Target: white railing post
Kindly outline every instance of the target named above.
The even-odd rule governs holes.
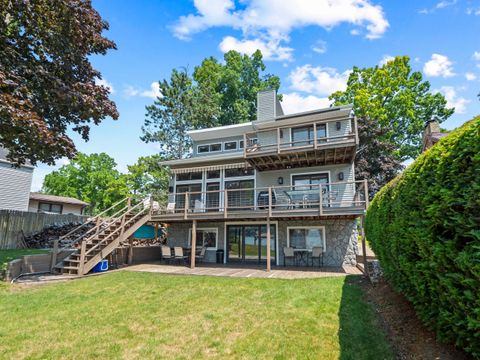
[[[323,214],[323,197],[322,188],[322,184],[319,184],[319,215],[322,216]]]
[[[268,217],[271,217],[272,215],[272,189],[270,186],[268,189]]]
[[[317,136],[316,123],[313,123],[313,127],[314,141],[314,149],[318,148],[317,147]]]
[[[368,183],[367,179],[364,179],[364,183],[365,199],[365,209],[367,209],[369,205],[369,196],[368,187]]]
[[[189,202],[189,193],[187,192],[185,193],[185,197],[184,214],[184,219],[187,219],[188,214]]]
[[[224,191],[224,218],[227,218],[227,214],[228,198],[228,192],[226,188]]]

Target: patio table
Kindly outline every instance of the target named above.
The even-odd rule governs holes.
[[[308,265],[308,254],[312,252],[312,250],[310,249],[306,249],[296,248],[292,251],[294,251],[295,256],[298,261],[297,264],[301,264],[303,262],[307,267]]]

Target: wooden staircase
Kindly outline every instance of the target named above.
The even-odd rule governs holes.
[[[74,242],[77,249],[69,256],[54,266],[54,271],[64,274],[78,275],[80,276],[86,274],[110,254],[151,218],[151,200],[147,200],[139,203],[134,206],[131,205],[131,198],[125,199],[126,205],[110,217],[104,218],[97,216],[89,221],[95,221],[95,226]]]

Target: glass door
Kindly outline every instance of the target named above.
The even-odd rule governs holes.
[[[267,256],[267,238],[266,225],[258,224],[253,225],[227,225],[228,262],[256,263],[258,264],[266,262]],[[276,254],[276,230],[275,225],[271,225],[271,250],[270,254],[272,262],[275,262]]]
[[[244,257],[243,242],[243,226],[233,225],[228,225],[227,228],[227,246],[228,250],[227,255],[227,262],[234,261],[232,262],[239,261],[243,261]]]

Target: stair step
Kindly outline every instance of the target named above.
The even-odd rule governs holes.
[[[70,270],[76,270],[80,269],[78,267],[70,266],[65,266],[61,267],[61,269]]]

